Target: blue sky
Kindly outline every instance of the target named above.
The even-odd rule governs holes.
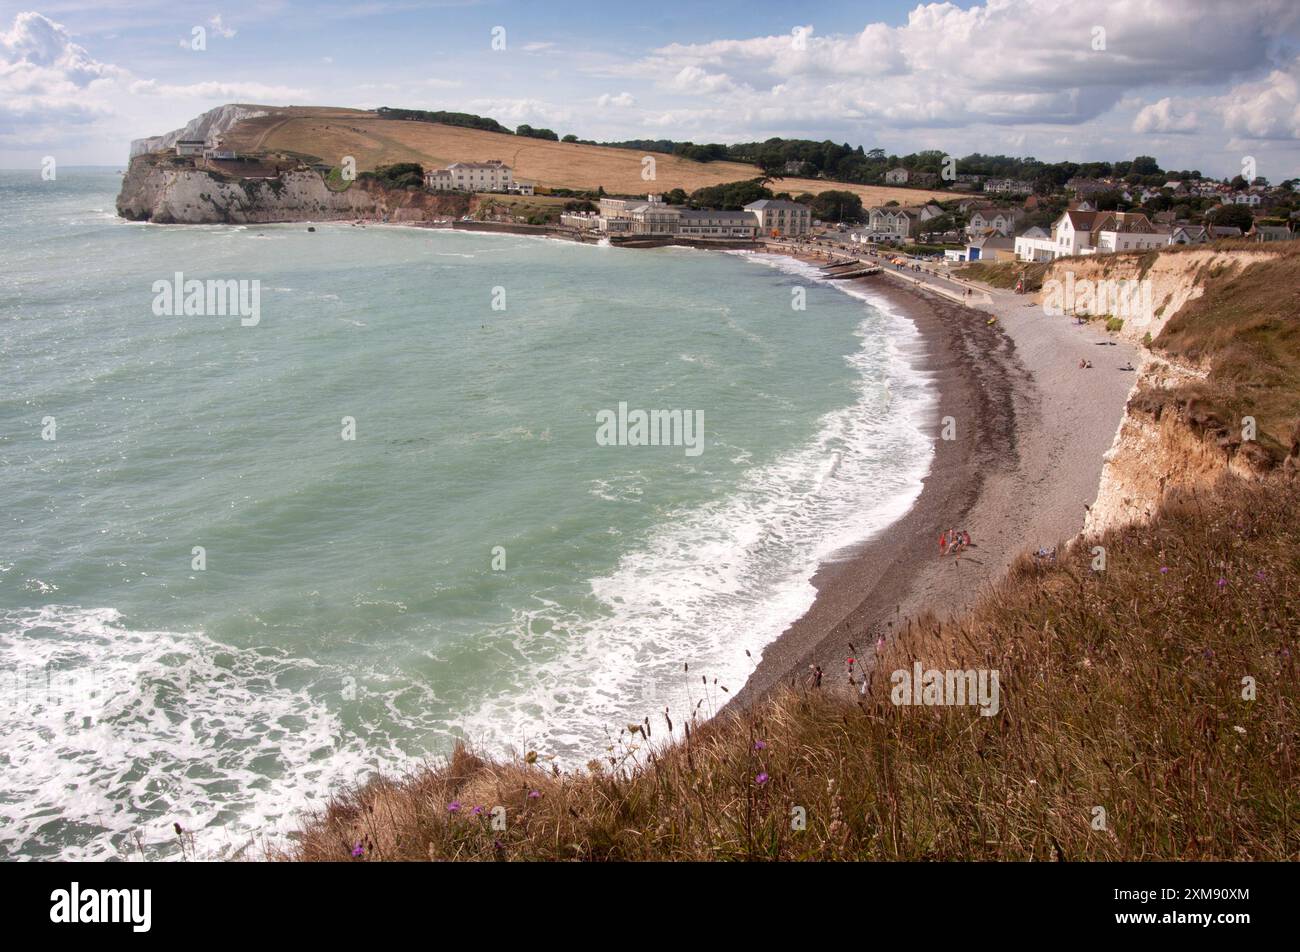
[[[1300,4],[1290,0],[1224,3],[1202,0],[986,0],[982,3],[834,2],[518,2],[495,0],[186,3],[104,0],[0,2],[0,167],[33,167],[51,153],[64,164],[119,164],[131,139],[175,128],[206,109],[229,102],[459,109],[597,139],[648,137],[732,142],[779,135],[832,139],[900,153],[931,147],[959,156],[975,151],[1078,160],[1155,154],[1165,166],[1234,175],[1247,155],[1271,181],[1300,175]],[[206,49],[192,49],[194,27],[205,31]],[[492,48],[493,29],[504,28],[505,49]]]

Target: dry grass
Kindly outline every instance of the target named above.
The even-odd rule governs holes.
[[[1040,291],[1049,264],[1045,263],[1007,262],[984,262],[980,261],[971,263],[955,270],[955,274],[965,279],[982,282],[994,287],[1012,290],[1023,275],[1025,282],[1025,292]]]
[[[1172,396],[1185,403],[1203,406],[1203,412],[1235,429],[1244,416],[1255,417],[1264,443],[1276,460],[1286,453],[1300,425],[1300,241],[1265,245],[1269,254],[1233,273],[1208,271],[1195,277],[1206,289],[1201,297],[1188,301],[1170,320],[1154,343],[1154,348],[1170,356],[1196,363],[1208,362],[1211,371],[1204,382],[1183,387]],[[1260,244],[1233,242],[1223,246],[1260,251]]]
[[[1294,530],[1300,487],[1279,478],[1263,484],[1224,483],[1213,496],[1174,498],[1151,524],[1107,534],[1105,571],[1093,571],[1084,546],[1047,566],[1025,559],[958,625],[912,625],[898,643],[883,650],[866,695],[843,689],[792,687],[743,714],[694,725],[653,713],[582,770],[560,774],[527,761],[496,763],[458,749],[448,762],[341,794],[307,826],[286,860],[686,860],[739,859],[1125,860],[1300,859],[1296,759],[1300,714],[1294,653],[1300,622],[1300,556]],[[892,705],[886,674],[915,660],[930,668],[997,668],[1001,711],[986,718],[973,709]],[[657,742],[667,734],[674,742],[656,751],[646,744],[647,724]],[[491,810],[505,807],[505,829],[492,828]],[[1247,676],[1258,685],[1254,701],[1242,698]],[[793,829],[795,807],[806,813],[806,829]],[[1105,829],[1093,828],[1096,807],[1106,809]]]
[[[276,110],[271,116],[243,121],[224,138],[239,151],[281,151],[295,153],[338,164],[344,155],[353,155],[361,171],[399,162],[418,162],[432,168],[458,161],[503,160],[514,168],[516,177],[547,187],[595,190],[599,185],[612,194],[644,194],[648,188],[664,192],[679,187],[689,192],[705,186],[753,178],[760,174],[754,165],[732,162],[703,163],[656,153],[656,180],[648,184],[642,177],[642,153],[630,150],[542,140],[442,124],[378,118],[361,110],[302,107],[256,107]],[[953,197],[946,193],[924,190],[848,184],[800,178],[784,178],[774,182],[774,191],[817,193],[832,189],[851,191],[861,196],[866,205],[882,204],[891,200],[906,204]]]

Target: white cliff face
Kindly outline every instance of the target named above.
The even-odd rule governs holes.
[[[134,163],[117,201],[119,213],[134,220],[151,220],[158,223],[245,223],[305,220],[333,220],[375,217],[383,212],[375,195],[358,186],[338,193],[328,189],[319,174],[309,171],[285,172],[277,178],[222,181],[205,172],[190,168],[137,167]]]
[[[162,135],[133,140],[130,149],[130,158],[150,152],[173,147],[177,141],[182,139],[211,141],[223,134],[239,121],[269,115],[268,110],[244,105],[228,104],[208,111],[190,121],[185,127]]]
[[[462,216],[472,210],[473,199],[464,193],[432,193],[421,190],[387,189],[373,182],[360,180],[341,192],[329,189],[319,173],[308,169],[286,171],[273,178],[229,178],[157,157],[140,157],[132,161],[117,199],[117,213],[130,220],[174,224],[256,223],[366,219],[400,222],[420,222]]]

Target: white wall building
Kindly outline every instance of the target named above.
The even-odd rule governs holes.
[[[972,212],[966,228],[966,234],[972,238],[980,236],[991,230],[1004,237],[1011,237],[1014,233],[1016,222],[1022,216],[1015,209],[979,208]]]
[[[800,236],[808,233],[811,226],[811,211],[809,207],[792,201],[773,199],[762,199],[745,205],[743,210],[754,214],[757,220],[759,233],[765,236]]]
[[[511,169],[498,159],[482,163],[470,162],[453,163],[445,168],[426,172],[425,179],[426,188],[439,191],[452,190],[482,192],[507,192],[512,190],[513,182]]]
[[[1021,261],[1030,262],[1052,261],[1055,257],[1055,243],[1050,234],[1040,227],[1033,227],[1015,238],[1014,249],[1016,258]]]

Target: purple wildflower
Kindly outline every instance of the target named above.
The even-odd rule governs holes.
[[[474,807],[472,812],[474,816],[479,816],[483,814],[485,807],[481,806]]]
[[[761,786],[767,782],[770,776],[765,772],[761,772],[756,776],[755,780],[756,784]]]
[[[365,851],[361,843],[357,843],[351,851],[351,855],[354,857],[358,857],[363,856]]]
[[[1215,584],[1221,589],[1226,586],[1227,582],[1225,578],[1220,577]]]
[[[453,813],[459,813],[461,809],[461,803],[458,801],[453,801],[447,806],[448,812]]]
[[[537,799],[541,796],[540,792],[536,790],[533,790],[528,793],[528,799]]]
[[[754,741],[753,749],[756,751],[760,751],[765,749],[767,745],[765,741],[759,740]]]
[[[1160,571],[1161,574],[1167,574],[1169,570],[1170,569],[1166,566],[1161,566]]]

